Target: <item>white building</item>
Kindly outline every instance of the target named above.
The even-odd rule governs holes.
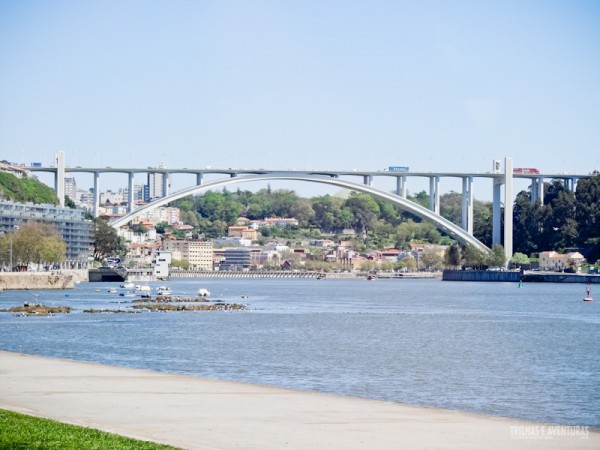
[[[154,276],[157,280],[164,280],[168,279],[169,275],[169,267],[171,263],[171,253],[164,251],[158,251],[153,262],[154,268],[153,272]]]
[[[173,253],[174,254],[179,253],[181,256],[181,260],[187,261],[194,268],[206,270],[213,270],[213,246],[212,242],[188,240],[165,240],[162,244],[162,249]]]

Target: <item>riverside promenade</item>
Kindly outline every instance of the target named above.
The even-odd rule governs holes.
[[[284,389],[241,383],[218,381],[156,372],[12,353],[0,351],[0,408],[111,432],[139,439],[164,443],[187,449],[400,449],[575,449],[600,448],[600,433],[592,430],[565,427],[437,409]]]

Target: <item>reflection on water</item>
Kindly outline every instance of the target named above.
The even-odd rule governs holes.
[[[122,314],[86,314],[83,309],[129,308],[131,299],[107,291],[117,283],[85,283],[70,291],[6,291],[0,294],[0,308],[19,305],[39,294],[39,301],[52,306],[70,305],[74,313],[49,317],[18,317],[0,312],[0,349],[90,361],[191,375],[288,387],[566,424],[600,426],[600,350],[600,302],[584,303],[584,285],[554,284],[527,284],[523,290],[510,283],[465,283],[430,280],[334,280],[190,279],[169,281],[173,295],[195,296],[201,286],[210,289],[213,300],[248,304],[248,310],[232,312],[190,312]]]

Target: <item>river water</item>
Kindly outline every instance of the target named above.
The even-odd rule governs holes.
[[[130,308],[129,299],[107,291],[118,283],[81,283],[72,291],[7,291],[0,293],[0,309],[33,301],[55,306],[70,305],[74,312],[48,317],[17,317],[10,313],[0,313],[0,349],[196,376],[270,385],[563,424],[600,427],[600,302],[582,302],[586,286],[579,284],[526,284],[520,290],[515,283],[473,283],[430,280],[196,279],[168,281],[174,295],[195,295],[201,286],[211,291],[213,300],[248,304],[247,311],[116,314],[83,314],[84,308]]]

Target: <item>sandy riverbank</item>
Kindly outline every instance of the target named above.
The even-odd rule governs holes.
[[[189,449],[369,449],[453,449],[553,449],[600,448],[600,432],[560,427],[510,419],[497,418],[444,410],[275,388],[250,384],[219,381],[140,370],[12,353],[0,351],[0,408],[7,409],[99,429],[141,439],[165,443]]]

